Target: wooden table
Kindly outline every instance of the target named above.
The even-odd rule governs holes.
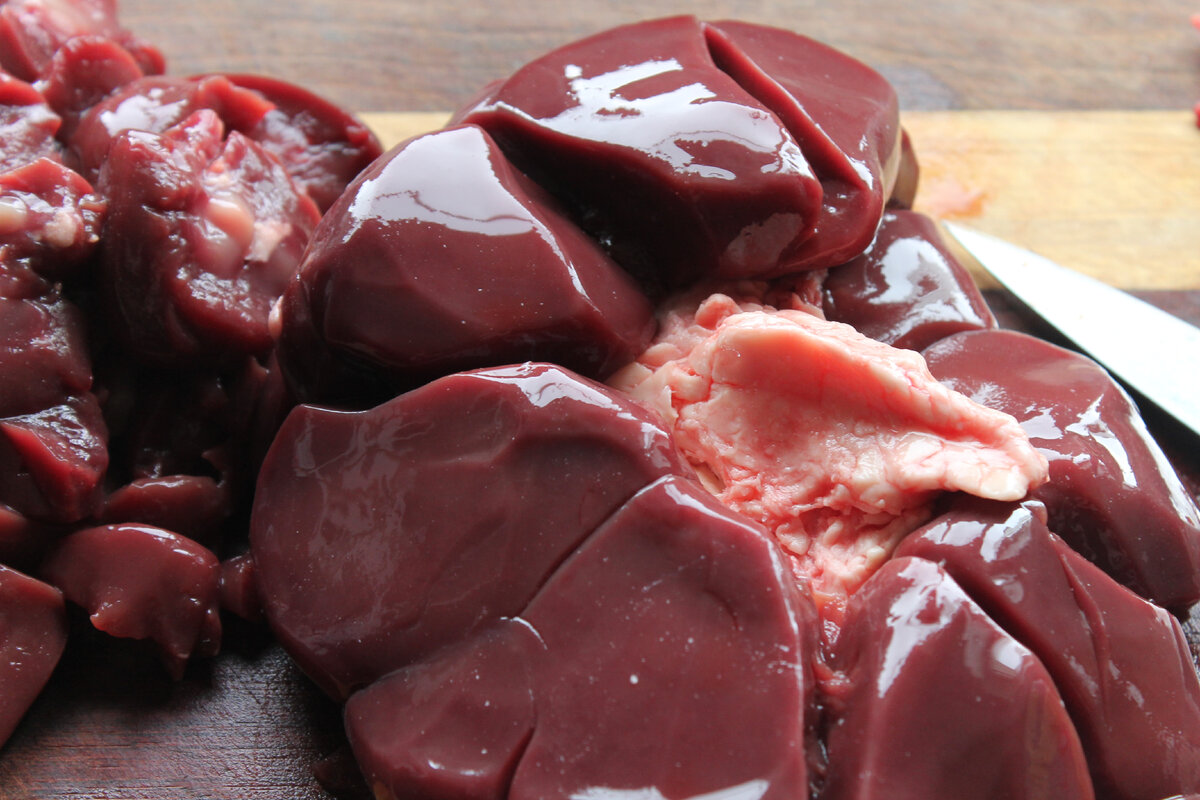
[[[366,116],[388,142],[431,128],[481,85],[549,48],[613,24],[687,10],[709,19],[731,16],[793,28],[840,47],[879,68],[897,86],[924,170],[919,206],[1003,235],[1147,297],[1200,324],[1200,134],[1190,109],[1200,97],[1200,37],[1187,20],[1200,5],[1186,0],[1042,1],[929,0],[919,5],[867,0],[840,3],[782,2],[513,2],[382,0],[297,0],[285,6],[260,0],[122,0],[124,23],[165,50],[173,74],[212,71],[260,72],[300,83]],[[262,629],[231,620],[221,657],[191,665],[183,681],[174,684],[137,648],[96,635],[77,637],[47,690],[0,755],[0,800],[67,798],[272,798],[328,798],[310,771],[319,759],[336,776],[343,744],[338,709],[313,689]],[[1169,423],[1152,416],[1155,431],[1187,473],[1193,493],[1200,488],[1200,447]],[[363,789],[348,780],[347,797]]]

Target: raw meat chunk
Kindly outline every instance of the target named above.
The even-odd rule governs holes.
[[[798,579],[810,584],[819,605],[833,620],[845,597],[887,558],[900,537],[928,519],[929,503],[940,490],[958,490],[996,499],[1018,499],[1045,478],[1045,462],[1009,415],[995,413],[937,384],[918,354],[876,343],[849,328],[794,309],[755,308],[718,293],[695,307],[688,302],[668,314],[657,342],[611,383],[653,406],[667,423],[676,443],[714,494],[730,507],[766,525],[793,557]]]
[[[1091,800],[1093,793],[1079,741],[1047,670],[1029,651],[992,622],[939,566],[919,558],[890,560],[850,601],[844,634],[838,643],[833,664],[846,675],[844,694],[835,700],[840,710],[827,738],[829,765],[823,800],[960,800],[967,797],[977,800]]]
[[[0,70],[0,174],[43,157],[61,161],[60,148],[55,138],[62,120],[53,112],[40,92],[31,85]],[[0,222],[0,230],[6,227]]]
[[[812,233],[789,257],[792,268],[829,267],[854,258],[870,244],[894,185],[901,156],[898,103],[894,89],[878,72],[845,54],[812,39],[785,30],[735,21],[722,21],[706,25],[707,40],[717,64],[780,119],[797,142],[821,183],[823,206]]]
[[[591,377],[603,377],[641,352],[653,334],[652,309],[636,285],[591,241],[563,217],[549,197],[509,164],[488,136],[477,127],[465,126],[424,135],[399,146],[364,173],[320,224],[298,274],[281,305],[280,361],[301,397],[327,402],[363,396],[364,372],[394,392],[458,370],[519,362],[535,358],[552,361]]]
[[[455,119],[480,125],[490,132],[517,166],[574,208],[588,230],[611,246],[617,260],[641,278],[678,287],[703,276],[726,278],[768,277],[794,270],[793,251],[811,236],[821,209],[822,187],[792,135],[773,114],[717,67],[710,55],[703,24],[692,17],[675,17],[615,28],[556,50],[523,67]]]
[[[659,476],[688,472],[653,415],[633,402],[555,366],[528,364],[459,374],[435,381],[368,411],[350,413],[301,405],[288,416],[260,472],[251,525],[251,547],[266,612],[274,630],[303,669],[334,697],[345,697],[349,692],[503,617],[519,613],[548,575],[589,533],[632,495]]]
[[[52,281],[72,278],[81,271],[98,246],[106,204],[89,183],[75,172],[48,158],[40,158],[0,174],[0,261],[13,267],[20,265]],[[0,288],[0,297],[6,293]]]
[[[68,630],[63,598],[60,592],[53,587],[8,567],[0,565],[0,747],[6,742],[21,718],[45,685],[65,648]]]
[[[355,176],[382,152],[378,140],[360,123],[345,112],[305,90],[275,79],[245,75],[204,75],[187,78],[150,76],[130,83],[95,105],[81,120],[69,144],[86,177],[98,174],[114,139],[127,130],[163,133],[202,109],[217,113],[226,128],[249,138],[278,159],[295,183],[324,211]]]
[[[144,77],[144,72],[132,55],[112,39],[96,36],[79,36],[68,40],[60,47],[44,70],[36,85],[50,106],[63,119],[57,135],[60,142],[67,143],[71,141],[82,117],[93,107],[124,86]]]
[[[1137,597],[1066,546],[1045,527],[1045,508],[1036,502],[1021,505],[965,501],[903,540],[895,556],[915,556],[939,563],[988,615],[1040,658],[1055,681],[1081,739],[1098,797],[1108,800],[1135,800],[1200,790],[1200,683],[1179,623],[1169,613]]]
[[[349,699],[346,722],[357,756],[379,797],[535,798],[552,797],[715,797],[794,798],[808,795],[807,740],[812,710],[808,662],[812,647],[812,611],[798,594],[779,552],[764,530],[726,510],[691,481],[667,476],[637,494],[606,521],[557,569],[519,617],[503,620],[471,639],[394,673]]]
[[[886,213],[870,248],[847,263],[830,270],[824,284],[824,310],[826,318],[851,325],[862,334],[892,346],[920,351],[939,339],[960,331],[996,328],[996,321],[970,275],[950,251],[932,219],[912,211],[894,210]]]
[[[1049,461],[1049,481],[1031,495],[1046,504],[1050,530],[1122,583],[1166,608],[1183,608],[1200,598],[1200,512],[1147,430],[1131,399],[1098,364],[1083,356],[1026,335],[1009,331],[964,332],[944,339],[924,351],[931,371],[940,381],[980,403],[1015,416],[1031,440]]]
[[[68,600],[86,609],[95,628],[117,637],[153,640],[159,647],[167,670],[178,680],[190,656],[214,656],[219,648],[221,626],[219,615],[219,563],[210,551],[182,536],[149,525],[125,524],[86,528],[67,535],[40,567],[43,577],[63,591]]]
[[[165,65],[164,58],[158,50],[121,27],[117,19],[116,0],[7,0],[0,8],[0,67],[27,81],[38,78],[60,47],[76,36],[100,36],[112,39],[129,52],[146,74],[162,73]]]
[[[109,200],[103,272],[110,306],[125,345],[149,362],[172,365],[185,358],[201,364],[228,365],[247,355],[264,355],[274,346],[267,325],[268,313],[293,274],[320,214],[309,198],[297,189],[277,160],[252,141],[235,131],[226,138],[221,120],[212,111],[200,110],[163,134],[131,130],[116,136],[105,163],[98,187]]]

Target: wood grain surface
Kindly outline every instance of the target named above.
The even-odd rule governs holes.
[[[266,73],[301,83],[352,109],[382,111],[423,111],[455,108],[480,87],[548,49],[611,26],[656,16],[689,12],[706,19],[738,18],[787,28],[818,38],[874,65],[896,85],[905,109],[1188,109],[1200,96],[1200,38],[1188,23],[1189,15],[1200,10],[1195,0],[925,0],[916,3],[885,0],[611,0],[438,0],[294,0],[286,4],[256,0],[120,0],[124,21],[138,33],[164,46],[172,72],[184,73],[217,70]]]
[[[294,0],[289,5],[256,0],[120,0],[124,23],[165,50],[170,73],[256,72],[294,81],[365,115],[389,143],[434,127],[481,86],[548,48],[618,23],[684,11],[708,18],[735,17],[787,27],[829,42],[875,65],[896,84],[923,168],[919,207],[989,230],[1124,287],[1200,325],[1200,137],[1190,108],[1200,97],[1200,38],[1187,21],[1200,7],[1196,0],[1074,0],[1067,2],[948,0],[906,3],[867,0],[831,3],[770,1],[608,2],[353,0]],[[0,753],[0,800],[113,799],[200,800],[318,800],[329,797],[313,775],[314,763],[341,788],[340,798],[366,796],[346,766],[339,710],[309,684],[262,628],[230,620],[221,657],[191,664],[182,681],[173,684],[142,647],[89,633],[83,620],[75,619],[78,632],[46,691]],[[1151,415],[1152,429],[1176,461],[1193,493],[1200,491],[1200,446],[1171,423]],[[988,295],[1007,324],[1044,333],[1000,292]]]

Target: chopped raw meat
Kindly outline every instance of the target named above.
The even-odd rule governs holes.
[[[1046,463],[1011,416],[993,412],[936,383],[918,354],[872,341],[847,326],[792,309],[755,308],[717,293],[694,308],[689,305],[669,312],[657,342],[610,383],[655,407],[670,428],[675,442],[711,491],[731,507],[766,525],[793,557],[798,578],[810,585],[820,606],[834,619],[845,597],[886,560],[899,538],[927,519],[931,499],[940,491],[962,491],[994,499],[1019,499],[1045,479]]]

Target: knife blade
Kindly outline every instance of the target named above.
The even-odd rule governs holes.
[[[1200,436],[1200,328],[1103,282],[1060,265],[1040,255],[1006,241],[950,222],[942,225],[1004,287],[1087,354],[1107,368],[1109,372]]]

